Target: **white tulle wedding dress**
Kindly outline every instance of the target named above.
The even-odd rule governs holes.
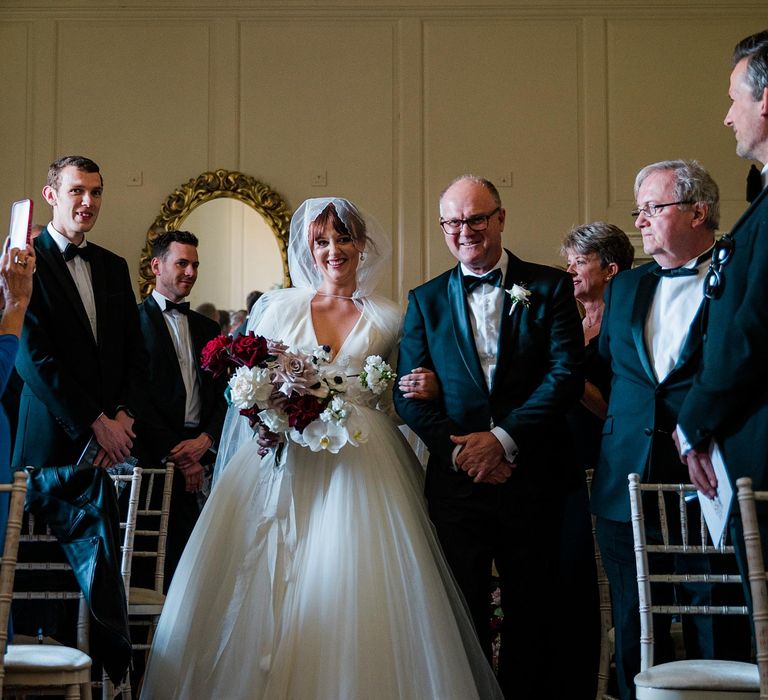
[[[391,416],[368,406],[362,408],[370,424],[369,440],[357,447],[348,444],[337,454],[314,452],[289,442],[283,467],[275,467],[273,454],[260,459],[256,441],[246,440],[220,473],[175,574],[153,644],[142,698],[313,700],[463,700],[502,697],[475,637],[462,599],[458,593],[429,522],[422,494],[422,470]],[[367,355],[391,356],[397,329],[382,334],[363,314],[333,361],[349,375],[357,375]],[[275,327],[282,328],[281,339],[292,347],[309,350],[317,345],[307,296],[273,311]],[[242,431],[243,418],[230,416]]]

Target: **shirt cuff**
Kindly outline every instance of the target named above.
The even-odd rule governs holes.
[[[501,427],[495,426],[490,431],[500,442],[504,450],[506,460],[512,464],[515,460],[519,452],[518,448],[513,438]]]
[[[675,430],[677,435],[680,447],[681,455],[685,456],[693,447],[686,437],[680,425],[677,425]]]
[[[458,472],[459,468],[456,462],[456,458],[463,447],[463,445],[456,445],[452,452],[451,457],[451,469],[456,472]]]

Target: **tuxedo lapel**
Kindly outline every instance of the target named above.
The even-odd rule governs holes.
[[[657,382],[656,376],[649,357],[644,333],[646,318],[660,278],[652,272],[656,267],[652,267],[640,278],[634,301],[631,319],[631,329],[637,352],[642,365],[645,371],[654,384]]]
[[[95,342],[89,320],[79,293],[61,252],[46,228],[35,241],[36,253],[47,265],[51,272],[52,276],[60,287],[63,295],[74,315],[82,325],[91,341]],[[51,300],[52,304],[58,307],[55,300]]]
[[[188,315],[190,333],[193,349],[196,370],[200,386],[202,389],[204,376],[203,371],[200,365],[200,359],[204,345],[207,341],[204,335],[203,329],[198,325],[198,319],[193,312]]]
[[[529,280],[526,275],[522,262],[506,250],[502,253],[508,256],[508,262],[506,275],[503,284],[504,291],[501,318],[499,322],[499,334],[497,352],[497,362],[493,380],[493,386],[500,385],[504,375],[512,365],[512,359],[517,345],[522,315],[525,311],[525,307],[520,303],[513,305],[513,301],[507,292],[515,284],[527,287]]]
[[[732,226],[730,231],[732,235],[736,234],[740,226],[751,217],[755,210],[761,206],[766,198],[768,198],[768,187],[764,187],[752,203],[742,214],[734,225]]]
[[[176,367],[180,375],[180,369],[178,369],[178,360],[175,348],[169,331],[166,323],[163,317],[163,313],[153,296],[149,295],[144,301],[143,304],[155,338],[157,347],[161,350],[172,367]]]
[[[100,248],[92,244],[87,244],[90,251],[90,260],[89,262],[96,314],[98,343],[100,347],[108,332],[107,328],[110,318],[107,306],[108,290],[107,272],[105,268],[105,262]]]
[[[147,350],[151,369],[150,374],[153,384],[152,389],[156,397],[162,397],[161,401],[156,399],[160,411],[166,418],[173,430],[180,429],[184,422],[186,401],[186,391],[175,347],[161,310],[155,299],[150,295],[140,304],[140,316],[145,346]]]
[[[456,265],[448,281],[448,296],[452,318],[456,346],[467,370],[477,386],[484,394],[488,395],[488,388],[485,381],[477,351],[461,276],[460,266]]]

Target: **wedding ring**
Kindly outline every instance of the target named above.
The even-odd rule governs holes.
[[[18,254],[17,253],[14,257],[13,261],[15,264],[19,264],[20,263],[20,259]]]

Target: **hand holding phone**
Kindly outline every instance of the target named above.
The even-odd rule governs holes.
[[[31,199],[23,199],[12,203],[11,208],[9,235],[10,243],[9,248],[16,248],[20,250],[25,250],[29,242],[31,229],[32,217],[33,203]]]

